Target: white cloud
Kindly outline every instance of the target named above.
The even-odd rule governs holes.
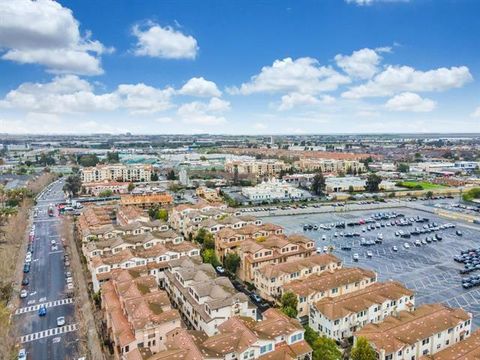
[[[207,80],[202,77],[194,77],[187,81],[184,86],[180,89],[179,93],[183,95],[187,95],[201,97],[217,97],[221,96],[221,92],[215,83]]]
[[[329,95],[325,95],[320,98],[314,96],[309,94],[295,93],[289,93],[289,94],[282,96],[280,105],[278,106],[278,110],[282,111],[289,110],[295,107],[305,105],[331,104],[331,103],[335,102],[335,98]]]
[[[346,0],[347,3],[351,3],[355,4],[359,6],[366,6],[371,5],[375,3],[390,3],[401,2],[405,3],[411,1],[409,0]]]
[[[260,130],[266,130],[267,128],[267,126],[263,123],[255,123],[253,126],[254,129],[262,131]]]
[[[228,111],[230,108],[230,102],[216,98],[212,98],[208,103],[196,101],[184,104],[180,106],[177,112],[178,115],[185,124],[193,124],[210,126],[219,125],[226,123],[226,119],[222,115],[222,113]]]
[[[388,100],[385,106],[388,110],[395,111],[425,112],[429,112],[434,110],[436,106],[436,102],[430,99],[422,98],[417,94],[409,92],[404,92]]]
[[[330,67],[320,66],[317,60],[309,57],[294,59],[290,58],[286,58],[282,60],[277,60],[270,66],[263,67],[258,75],[253,76],[250,81],[241,85],[239,89],[235,88],[230,89],[230,93],[239,93],[245,95],[264,92],[270,93],[281,92],[294,92],[308,94],[314,94],[326,91],[331,91],[337,89],[339,85],[346,84],[350,82],[349,78],[339,73]]]
[[[471,116],[476,118],[480,118],[480,107],[477,107],[473,113],[472,112]]]
[[[186,35],[181,32],[176,30],[171,27],[161,27],[160,25],[153,23],[148,23],[145,29],[137,25],[133,26],[132,31],[133,35],[137,38],[136,48],[134,50],[134,54],[138,56],[145,56],[169,59],[195,59],[198,49],[197,41],[192,35]]]
[[[382,58],[378,54],[376,51],[368,48],[365,48],[354,52],[350,55],[343,55],[339,54],[335,56],[335,60],[338,66],[343,69],[346,73],[352,77],[362,79],[369,79],[378,72],[378,66]],[[379,50],[385,52],[384,47]]]
[[[473,78],[467,66],[444,68],[440,68],[423,72],[408,66],[388,66],[385,70],[378,74],[371,80],[364,84],[350,88],[350,89],[342,94],[342,97],[347,98],[355,99],[367,97],[379,97],[390,96],[400,92],[414,92],[437,91],[442,91],[453,88],[458,88],[473,80]]]
[[[97,75],[102,73],[100,55],[114,50],[105,48],[100,42],[90,40],[91,33],[80,34],[78,21],[73,17],[72,11],[55,1],[45,0],[23,0],[7,1],[0,1],[0,46],[2,59],[25,64],[38,64],[46,67],[49,72],[56,73],[69,73],[85,75]]]
[[[173,88],[159,89],[142,84],[122,84],[114,91],[110,93],[96,94],[94,88],[88,81],[81,79],[74,75],[56,76],[50,83],[22,83],[18,88],[7,93],[4,99],[0,101],[0,107],[8,109],[55,114],[70,113],[83,113],[99,111],[111,111],[121,109],[125,109],[134,114],[143,113],[153,113],[165,110],[173,106],[170,101],[175,92]]]

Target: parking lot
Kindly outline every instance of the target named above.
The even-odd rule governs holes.
[[[288,234],[295,233],[304,234],[316,240],[317,247],[322,250],[326,247],[335,246],[333,253],[343,260],[344,266],[358,266],[374,270],[378,273],[379,281],[394,279],[401,282],[416,292],[416,304],[440,302],[453,307],[461,307],[473,314],[475,327],[480,327],[480,287],[464,289],[460,280],[469,275],[460,275],[459,271],[464,265],[453,261],[453,256],[458,255],[461,250],[480,247],[480,226],[457,222],[439,217],[433,214],[401,207],[401,208],[304,215],[264,217],[264,222],[271,222],[283,226]],[[339,228],[311,230],[303,231],[304,224],[321,225],[328,225],[339,222],[355,222],[361,219],[367,219],[378,212],[396,212],[408,218],[428,218],[428,222],[402,226],[386,226],[363,232],[364,225],[348,226],[344,229]],[[435,223],[439,227],[447,223],[454,224],[456,228],[441,229],[426,234],[412,235],[409,239],[394,235],[396,231],[412,232],[416,227],[423,228],[423,225]],[[415,241],[433,237],[437,233],[441,240],[415,246]],[[381,233],[384,241],[370,246],[360,246],[362,238],[373,243]],[[341,233],[359,233],[360,236],[350,237],[341,236]],[[341,246],[347,244],[351,246],[351,250],[342,250]],[[354,253],[358,254],[358,261],[353,260]],[[376,221],[383,224],[391,220]],[[462,236],[457,236],[456,231],[461,231]],[[404,247],[405,242],[409,244],[409,248]],[[371,252],[371,257],[367,257],[367,252]],[[392,250],[395,245],[398,251]]]

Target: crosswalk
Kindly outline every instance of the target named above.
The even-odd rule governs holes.
[[[41,304],[34,305],[21,308],[20,308],[15,311],[15,315],[23,314],[29,312],[36,311],[41,307],[39,306],[45,305],[46,308],[58,306],[65,305],[73,303],[73,299],[71,298],[67,298],[65,299],[57,300]]]
[[[53,328],[38,332],[21,336],[20,341],[22,343],[26,343],[48,337],[62,334],[78,330],[78,325],[76,324],[69,324],[71,325],[67,325],[60,327]]]

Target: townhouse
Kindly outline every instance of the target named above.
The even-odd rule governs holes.
[[[223,229],[228,228],[235,230],[240,229],[249,225],[257,225],[257,226],[262,224],[262,220],[256,218],[248,215],[240,215],[236,216],[224,216],[216,219],[210,218],[201,221],[188,229],[188,233],[195,233],[202,228],[214,234],[218,232]]]
[[[166,292],[159,289],[154,277],[130,270],[114,270],[111,280],[102,285],[101,291],[104,335],[109,338],[113,349],[115,359],[130,359],[130,353],[139,348],[148,348],[151,353],[156,353],[165,349],[166,334],[181,325],[180,313],[172,308]]]
[[[240,215],[240,213],[227,208],[227,205],[222,203],[210,203],[203,201],[201,201],[195,204],[182,204],[175,207],[171,210],[169,217],[169,223],[172,228],[186,235],[188,227],[195,226],[203,220],[209,218],[219,219],[227,215]]]
[[[473,332],[470,336],[463,340],[438,352],[433,355],[426,355],[422,356],[419,360],[476,360],[480,359],[480,330],[476,330],[478,331]]]
[[[318,274],[313,274],[308,277],[308,281],[299,280],[295,280],[284,285],[280,286],[280,296],[288,292],[294,293],[297,297],[297,317],[303,322],[307,322],[310,314],[310,306],[324,298],[328,297],[332,298],[351,293],[355,291],[363,289],[377,281],[377,277],[375,272],[360,268],[346,268],[338,267],[334,270],[325,271]]]
[[[354,341],[363,336],[376,351],[378,360],[416,360],[428,355],[434,355],[452,346],[469,337],[471,333],[471,314],[459,308],[451,308],[441,304],[428,304],[418,307],[414,312],[402,311],[385,318],[383,322],[376,324],[368,324],[355,334]],[[456,359],[453,357],[445,357],[449,360]],[[457,359],[467,360],[461,356]]]
[[[311,255],[306,258],[302,258],[291,261],[274,264],[268,264],[255,270],[254,275],[254,284],[261,297],[268,300],[279,300],[282,294],[281,287],[295,280],[303,280],[317,274],[327,271],[334,271],[342,266],[341,262],[336,256],[329,254]]]
[[[94,291],[98,291],[102,283],[109,280],[111,278],[113,270],[118,269],[147,268],[149,274],[154,275],[159,285],[163,286],[164,276],[164,271],[167,267],[168,261],[178,259],[184,257],[196,257],[200,255],[200,250],[198,246],[189,242],[181,242],[177,244],[170,242],[164,243],[158,242],[154,243],[159,239],[151,238],[153,239],[140,245],[137,243],[122,242],[120,238],[117,246],[111,246],[116,252],[103,250],[101,254],[95,255],[87,259],[87,266],[91,274],[91,281]]]
[[[357,331],[369,323],[377,323],[382,321],[388,316],[399,311],[408,311],[413,309],[414,305],[414,297],[413,292],[406,288],[402,284],[392,281],[381,283],[375,283],[361,290],[359,290],[337,297],[327,297],[313,304],[310,309],[309,325],[316,331],[321,334],[338,341],[352,336],[356,330]]]
[[[209,336],[216,334],[220,325],[233,316],[243,316],[256,319],[257,315],[255,306],[249,302],[248,297],[243,293],[237,292],[227,277],[218,277],[212,265],[208,264],[202,264],[200,259],[187,257],[169,261],[168,267],[165,271],[165,289],[175,307],[179,309],[183,319],[194,329],[203,331]]]
[[[266,237],[261,237],[254,240],[249,239],[242,242],[235,251],[239,256],[241,260],[239,268],[237,270],[237,275],[242,281],[253,282],[254,278],[255,270],[259,269],[267,265],[280,263],[309,257],[315,252],[315,244],[313,240],[302,235],[292,235],[288,236],[282,235],[274,235]]]
[[[235,252],[236,248],[244,241],[248,239],[256,239],[270,236],[271,235],[283,235],[283,229],[281,226],[269,223],[262,224],[262,220],[256,218],[252,216],[245,216],[241,217],[253,223],[236,229],[232,228],[223,228],[215,233],[215,251],[218,258],[223,261],[225,255],[231,252]]]
[[[104,181],[136,182],[150,181],[153,170],[152,165],[144,164],[131,164],[127,165],[121,164],[100,164],[94,167],[85,167],[80,170],[80,174],[82,183],[96,183]]]
[[[219,333],[209,337],[204,332],[190,331],[179,328],[174,330],[167,334],[166,345],[167,349],[148,358],[148,360],[191,359],[201,360],[262,359],[303,360],[311,359],[312,350],[304,338],[304,330],[298,321],[289,318],[276,309],[270,309],[264,312],[264,319],[258,322],[240,317],[232,317],[219,326]]]

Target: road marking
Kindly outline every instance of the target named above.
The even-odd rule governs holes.
[[[71,325],[67,325],[60,327],[53,328],[42,331],[35,333],[25,335],[20,337],[20,341],[21,343],[25,343],[33,341],[43,339],[41,338],[49,337],[54,335],[58,335],[70,332],[75,331],[79,328],[77,324],[69,324]],[[59,337],[55,337],[52,342],[58,342],[60,341],[55,339],[59,339]]]
[[[52,339],[52,343],[57,343],[61,341],[61,337],[56,337]]]
[[[73,303],[73,299],[71,298],[67,298],[65,299],[57,300],[41,304],[20,308],[16,310],[15,315],[17,315],[34,311],[37,311],[41,306],[45,305],[46,308],[58,306],[65,305]]]
[[[63,250],[59,250],[50,252],[49,253],[50,256],[52,254],[63,253]]]
[[[39,302],[43,302],[46,301],[46,297],[41,297],[43,298],[39,299]]]

